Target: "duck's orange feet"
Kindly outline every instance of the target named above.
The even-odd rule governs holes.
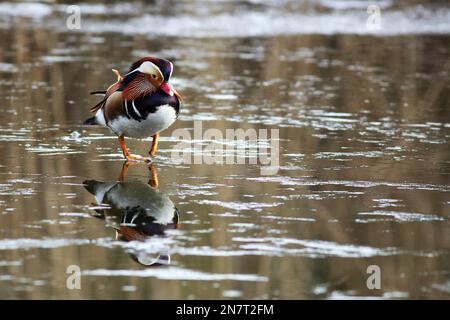
[[[152,163],[149,167],[149,168],[151,175],[151,176],[148,183],[151,187],[156,188],[158,188],[159,184],[159,182],[156,168]]]
[[[138,155],[133,155],[129,154],[125,156],[127,161],[136,162],[143,162],[150,163],[152,161],[151,158],[147,157],[140,156]]]
[[[158,147],[159,133],[157,133],[151,137],[153,137],[153,139],[151,149],[149,152],[150,156],[153,157],[154,157],[157,151]]]
[[[123,154],[127,161],[136,162],[144,162],[148,163],[151,162],[151,158],[139,156],[140,155],[134,155],[130,154],[125,144],[125,139],[123,135],[121,137],[120,135],[118,139],[122,150]]]
[[[125,161],[122,167],[118,180],[121,182],[123,182],[128,171],[130,164],[128,161]]]

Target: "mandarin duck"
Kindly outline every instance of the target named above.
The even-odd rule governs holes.
[[[113,228],[116,232],[116,240],[127,241],[144,241],[153,236],[163,236],[167,230],[179,228],[179,211],[167,195],[157,189],[157,182],[154,186],[155,180],[157,181],[156,170],[153,166],[150,168],[152,176],[148,184],[137,181],[124,182],[124,177],[128,168],[125,164],[120,175],[119,181],[108,181],[104,182],[93,180],[87,180],[83,182],[86,190],[90,193],[95,196],[97,208],[96,207],[94,216],[105,221],[107,226]],[[160,254],[155,258],[144,251],[129,251],[132,259],[143,265],[148,266],[166,265],[170,263],[170,256],[167,254]]]
[[[133,63],[128,72],[122,76],[116,69],[111,70],[117,75],[117,81],[105,91],[95,91],[90,93],[96,95],[102,95],[103,99],[90,110],[96,115],[86,120],[83,124],[90,125],[99,125],[107,127],[118,136],[120,146],[127,161],[143,161],[150,162],[151,158],[130,154],[125,143],[125,137],[129,137],[141,139],[151,137],[153,138],[152,145],[149,154],[152,158],[156,153],[158,146],[159,133],[174,123],[178,116],[182,98],[180,94],[172,87],[169,81],[173,71],[173,63],[167,60],[153,57],[145,57]]]

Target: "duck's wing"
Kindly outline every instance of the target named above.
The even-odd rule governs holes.
[[[104,107],[109,97],[116,91],[121,87],[121,85],[123,78],[120,74],[116,69],[112,69],[113,73],[117,75],[117,81],[113,84],[105,91],[94,91],[89,94],[94,95],[103,95],[103,99],[98,103],[95,106],[91,107],[90,111],[94,113],[98,111],[100,109]]]

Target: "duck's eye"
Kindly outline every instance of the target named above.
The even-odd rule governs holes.
[[[157,77],[157,75],[155,74],[151,74],[151,75],[155,80]]]

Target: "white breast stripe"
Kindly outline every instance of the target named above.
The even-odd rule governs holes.
[[[139,213],[136,213],[132,218],[130,222],[130,224],[134,224],[135,219],[139,216]]]
[[[142,115],[140,113],[137,109],[134,103],[134,100],[132,100],[132,106],[137,115],[142,119],[143,119]]]
[[[128,112],[127,105],[127,100],[124,100],[124,108],[126,112],[128,118],[131,118]]]

